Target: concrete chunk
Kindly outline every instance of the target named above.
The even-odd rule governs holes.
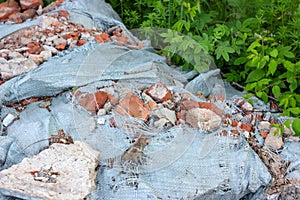
[[[0,192],[5,195],[17,197],[24,199],[41,199],[46,200],[73,199],[84,199],[95,187],[94,179],[96,178],[96,173],[95,169],[98,164],[99,153],[83,142],[79,141],[75,141],[75,143],[67,145],[55,143],[45,150],[31,158],[26,158],[20,163],[0,172]]]

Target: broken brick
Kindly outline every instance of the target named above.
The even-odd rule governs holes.
[[[23,10],[32,9],[36,9],[41,5],[43,8],[43,0],[20,0],[19,2],[22,9]]]
[[[168,100],[171,99],[171,93],[170,91],[163,83],[159,82],[151,86],[150,87],[146,92],[146,94],[150,96],[153,99],[160,102],[163,102]]]
[[[223,112],[223,111],[214,104],[212,103],[203,102],[199,102],[199,107],[201,108],[205,108],[210,110],[216,113],[217,115],[222,116]]]
[[[199,108],[199,105],[197,101],[193,100],[185,100],[181,102],[180,107],[181,110],[190,110],[194,108]]]
[[[84,45],[87,41],[85,40],[78,40],[77,43],[78,46],[80,46]]]
[[[56,49],[62,51],[63,49],[64,51],[66,47],[66,43],[65,42],[58,45],[55,46]]]
[[[57,11],[59,16],[64,17],[67,19],[69,19],[70,16],[68,11],[64,10],[59,10]]]
[[[148,120],[148,119],[150,115],[150,111],[144,102],[140,99],[133,93],[129,92],[131,93],[127,93],[125,97],[121,100],[119,104],[115,109],[116,112],[121,115],[126,116],[130,116],[135,118],[139,118],[145,121]]]
[[[76,92],[75,97],[77,97],[80,105],[88,111],[93,112],[95,112],[103,107],[107,100],[108,96],[106,92],[100,91],[93,94],[89,93],[82,93],[79,91],[80,92]]]
[[[240,128],[245,131],[251,132],[252,128],[253,125],[251,124],[241,124]]]

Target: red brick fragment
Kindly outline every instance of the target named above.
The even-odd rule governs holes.
[[[179,95],[181,96],[183,100],[186,100],[190,98],[190,94],[186,93],[183,93]]]
[[[146,91],[146,94],[150,96],[153,99],[160,102],[163,102],[168,100],[171,99],[171,93],[170,91],[163,83],[159,82],[154,84]]]
[[[61,23],[59,21],[55,21],[51,23],[51,26],[56,27]]]
[[[28,105],[28,104],[39,101],[39,98],[37,97],[33,97],[33,98],[21,100],[20,103],[22,106]]]
[[[180,107],[181,110],[190,110],[194,108],[199,108],[199,103],[197,101],[193,100],[185,100],[181,102]]]
[[[47,31],[45,31],[47,35],[54,35],[56,33],[52,30],[48,29],[45,30]]]
[[[55,2],[56,6],[60,6],[64,1],[65,0],[56,0]]]
[[[206,102],[199,102],[199,107],[201,108],[205,108],[210,110],[216,113],[217,115],[222,116],[223,112],[220,108],[218,108],[215,104]]]
[[[100,35],[96,35],[95,37],[94,35],[94,39],[99,43],[104,43],[104,41]]]
[[[30,42],[32,43],[28,43],[27,46],[29,49],[26,51],[30,54],[37,54],[37,55],[41,53],[42,50],[43,52],[44,48],[40,46],[38,42]]]
[[[150,111],[146,105],[147,104],[144,104],[142,100],[138,98],[135,94],[130,92],[121,100],[119,104],[115,109],[116,112],[121,115],[125,116],[129,116],[137,118],[139,118],[145,121],[148,120],[148,119],[150,115]]]
[[[144,47],[144,43],[140,41],[139,43],[138,41],[138,48],[140,48],[140,49]]]
[[[78,40],[77,43],[78,46],[80,46],[84,45],[87,41],[88,40]]]
[[[117,128],[115,127],[117,127],[116,123],[114,119],[114,117],[112,117],[109,119],[110,123],[111,127]]]
[[[57,33],[61,33],[64,29],[57,27],[55,29],[56,34]]]
[[[110,38],[108,34],[106,33],[102,33],[100,36],[104,42],[106,42],[110,41]]]
[[[261,132],[260,135],[265,139],[269,133],[267,132]]]
[[[238,122],[236,121],[232,121],[232,125],[231,123],[232,127],[237,127],[238,126]]]
[[[75,31],[73,32],[72,32],[66,35],[66,39],[73,38],[71,39],[78,40],[79,39],[80,31]]]
[[[185,121],[186,121],[187,110],[186,112],[186,110],[182,110],[179,112],[177,112],[176,117],[177,115],[177,119],[181,119]]]
[[[104,104],[106,103],[107,99],[108,96],[106,92],[100,91],[93,94],[89,93],[76,92],[75,97],[78,98],[79,104],[88,111],[93,112],[95,112],[101,108],[103,108]]]
[[[152,109],[158,107],[158,104],[156,102],[152,101],[148,102],[149,107]]]
[[[10,0],[9,4],[7,1],[6,1],[0,4],[0,21],[4,21],[8,19],[10,15],[20,12],[20,8],[18,4],[15,0]]]
[[[239,134],[239,131],[235,129],[231,130],[230,129],[231,135],[235,135]]]
[[[65,50],[66,46],[66,42],[62,43],[58,45],[55,46],[56,49],[61,51],[64,50]]]
[[[110,94],[108,94],[108,99],[111,104],[111,105],[116,106],[118,104],[119,100],[119,98],[115,97],[114,97]]]
[[[22,13],[19,12],[11,14],[8,18],[11,22],[12,20],[12,23],[17,24],[19,24],[23,22],[22,17],[21,19],[21,14]]]
[[[22,10],[33,9],[38,9],[38,8],[41,4],[42,8],[44,4],[43,5],[43,0],[21,0],[19,1],[21,6]]]
[[[118,39],[117,40],[120,42],[125,44],[126,42],[127,44],[127,39],[125,37],[121,36],[116,38]]]
[[[227,136],[227,131],[226,130],[222,130],[221,132],[221,136]]]
[[[262,121],[262,114],[256,114],[256,118],[258,121]]]
[[[58,15],[57,14],[53,14],[50,16],[57,19],[58,17]]]
[[[70,16],[68,11],[64,10],[58,10],[57,13],[58,11],[58,16],[65,17],[67,19],[69,19]]]
[[[253,125],[251,124],[241,124],[240,128],[245,131],[251,132]]]

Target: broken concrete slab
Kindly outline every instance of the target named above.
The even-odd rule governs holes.
[[[99,152],[93,150],[90,146],[83,142],[79,141],[75,141],[74,144],[64,145],[66,144],[53,144],[47,149],[36,155],[31,158],[26,158],[19,164],[13,166],[0,172],[0,193],[4,195],[16,197],[24,199],[42,199],[46,200],[63,199],[83,199],[96,187],[94,181],[96,177],[96,172],[95,170],[98,164]]]
[[[270,130],[270,131],[265,140],[265,145],[272,148],[274,150],[278,150],[282,148],[284,143],[283,142],[282,136],[280,134],[276,134],[275,136],[276,127],[272,127]]]
[[[220,116],[217,115],[217,114],[210,110],[202,108],[195,108],[188,111],[187,110],[186,118],[186,122],[190,124],[191,126],[195,128],[199,128],[201,130],[210,130],[217,129],[220,125],[222,120]]]

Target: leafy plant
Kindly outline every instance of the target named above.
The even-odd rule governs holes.
[[[292,124],[292,129],[294,130],[295,134],[295,136],[300,136],[300,119],[295,119]]]
[[[166,28],[171,30],[161,34],[164,43],[169,44],[163,47],[163,53],[171,57],[172,61],[179,65],[183,65],[184,69],[192,67],[200,72],[205,71],[212,61],[221,69],[223,76],[230,82],[236,82],[247,91],[254,94],[266,102],[271,99],[278,102],[285,115],[300,116],[300,43],[299,39],[300,33],[300,0],[253,1],[245,0],[215,0],[211,1],[201,0],[137,0],[133,1],[125,0],[117,1],[109,1],[122,17],[128,28],[149,27],[155,27]],[[205,59],[205,55],[210,55]]]
[[[176,54],[181,56],[185,61],[183,68],[188,68],[191,64],[197,71],[201,72],[208,71],[212,62],[212,58],[208,55],[208,53],[197,41],[192,38],[188,36],[178,34],[178,32],[177,31],[173,31],[169,29],[167,33],[163,33],[160,35],[164,38],[164,42],[168,44],[167,45],[164,50],[164,53],[169,55],[172,56]]]
[[[44,4],[44,6],[46,6],[52,3],[53,2],[55,2],[55,0],[43,0]]]

